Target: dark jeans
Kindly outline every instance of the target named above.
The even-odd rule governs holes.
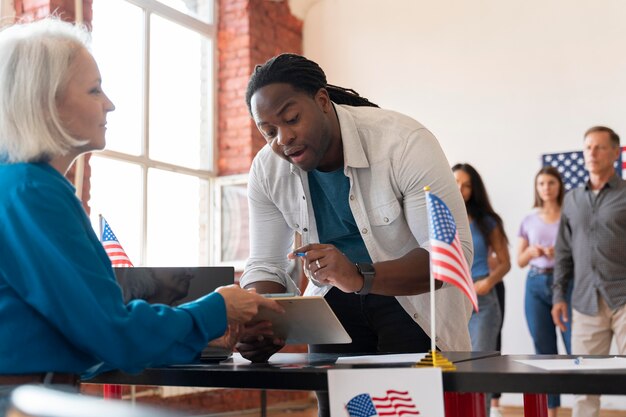
[[[430,339],[418,324],[407,314],[394,297],[377,295],[372,294],[363,296],[351,293],[344,293],[335,287],[326,294],[325,298],[352,339],[352,344],[309,345],[309,351],[313,353],[346,353],[365,354],[388,353],[415,353],[430,351]],[[322,417],[330,416],[328,392],[317,391],[318,415]]]
[[[531,268],[528,274],[526,282],[525,305],[525,311],[527,323],[534,342],[535,350],[537,354],[558,354],[556,329],[551,316],[552,302],[552,293],[553,277],[552,273],[539,273]],[[566,295],[566,300],[568,304],[568,314],[569,320],[566,324],[566,331],[561,333],[567,353],[571,354],[571,346],[570,348],[572,315],[571,308],[571,294],[573,287],[571,284]],[[560,397],[556,394],[548,394],[548,408],[555,408],[560,406]]]

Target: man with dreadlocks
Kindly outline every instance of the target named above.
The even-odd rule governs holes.
[[[381,109],[355,92],[328,84],[324,72],[315,62],[295,54],[282,54],[255,68],[247,86],[246,103],[257,127],[268,143],[254,158],[250,173],[248,190],[250,217],[251,252],[240,285],[265,293],[299,292],[288,274],[289,261],[298,253],[303,256],[305,271],[310,281],[304,295],[323,295],[352,338],[351,345],[311,345],[310,352],[361,353],[394,352],[425,352],[430,349],[429,258],[428,225],[424,187],[429,185],[433,193],[443,199],[453,213],[467,260],[471,265],[472,245],[465,207],[446,159],[435,137],[419,123],[404,115]],[[437,347],[445,351],[470,351],[471,346],[467,328],[471,306],[459,290],[447,285],[437,291]],[[282,346],[283,342],[257,328],[257,333],[243,339],[237,346],[242,355],[254,361],[265,361]],[[304,246],[293,249],[295,232],[300,234]],[[320,416],[328,412],[320,408]]]

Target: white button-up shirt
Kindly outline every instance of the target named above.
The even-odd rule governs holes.
[[[375,262],[397,259],[418,246],[430,251],[427,214],[424,187],[429,185],[432,193],[442,199],[452,212],[468,264],[472,264],[472,241],[465,207],[447,160],[435,137],[417,121],[398,113],[376,108],[335,105],[341,130],[344,155],[344,172],[350,181],[349,205],[371,259]],[[269,146],[265,146],[254,159],[250,173],[248,191],[250,218],[250,256],[240,281],[242,286],[261,281],[272,281],[281,284],[290,292],[298,293],[298,288],[289,275],[289,261],[286,255],[293,250],[295,231],[302,236],[302,244],[319,243],[315,217],[309,189],[307,173],[276,155]],[[437,346],[444,351],[470,351],[471,347],[467,324],[471,315],[471,306],[468,299],[455,287],[446,284],[435,292]],[[430,295],[426,294],[395,297],[403,308],[430,337]],[[304,295],[325,295],[332,287],[319,284],[310,277],[310,282]]]

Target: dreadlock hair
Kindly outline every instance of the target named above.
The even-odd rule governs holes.
[[[465,163],[458,163],[451,168],[453,172],[460,170],[466,173],[470,178],[472,189],[471,195],[469,199],[465,204],[468,213],[476,223],[480,232],[483,236],[486,242],[490,243],[489,238],[489,226],[486,218],[491,217],[496,223],[496,227],[500,229],[506,242],[508,243],[508,239],[504,230],[502,218],[494,211],[492,207],[482,179],[476,169],[469,164]]]
[[[290,84],[294,89],[305,93],[312,97],[322,88],[326,89],[331,100],[338,104],[344,104],[352,106],[361,106],[380,107],[363,97],[354,90],[328,84],[326,79],[326,75],[318,64],[300,55],[285,53],[273,57],[263,64],[256,66],[248,82],[245,99],[249,112],[251,108],[251,99],[255,92],[268,85],[278,83]]]

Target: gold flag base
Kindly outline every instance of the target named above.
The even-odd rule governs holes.
[[[456,366],[450,361],[440,352],[430,350],[427,355],[412,367],[438,367],[442,369],[442,371],[452,371],[456,370]]]

